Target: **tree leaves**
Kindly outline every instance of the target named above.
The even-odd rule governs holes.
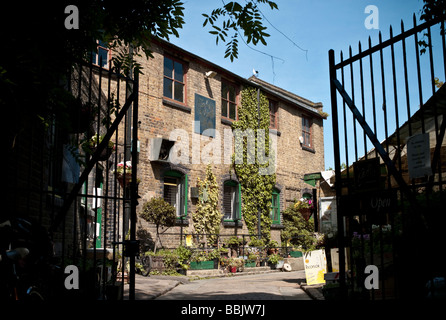
[[[232,32],[231,40],[226,44],[225,58],[229,57],[231,61],[238,57],[238,45],[237,34],[246,38],[246,43],[257,45],[259,42],[266,46],[267,45],[266,38],[270,36],[265,30],[267,29],[263,24],[262,14],[256,4],[268,4],[271,10],[278,9],[277,3],[267,0],[260,0],[258,1],[247,1],[244,6],[235,1],[230,2],[226,4],[221,8],[214,9],[210,15],[203,14],[204,19],[203,27],[210,25],[211,29],[209,33],[216,36],[216,45],[219,41],[226,42],[228,38],[228,33]],[[220,20],[222,20],[221,24],[217,25]]]

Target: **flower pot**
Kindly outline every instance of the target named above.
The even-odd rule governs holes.
[[[230,266],[229,269],[231,273],[236,273],[237,271],[237,267],[235,266]]]

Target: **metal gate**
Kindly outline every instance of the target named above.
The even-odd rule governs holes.
[[[124,285],[129,285],[129,299],[134,299],[135,285],[135,259],[138,249],[135,233],[136,210],[138,194],[137,166],[138,160],[138,73],[133,76],[123,75],[119,69],[112,68],[111,63],[99,65],[81,62],[74,64],[61,87],[60,108],[54,109],[43,125],[37,122],[31,124],[17,139],[11,169],[7,175],[11,183],[7,193],[10,219],[23,218],[47,230],[53,244],[51,266],[44,274],[35,275],[35,281],[44,284],[52,283],[53,287],[44,289],[49,299],[71,298],[86,299],[123,299]],[[56,277],[55,270],[59,270],[56,281],[47,281],[52,277]]]
[[[446,165],[445,121],[446,107],[446,87],[435,77],[446,79],[446,50],[444,30],[444,18],[417,25],[414,14],[413,28],[405,32],[402,21],[400,34],[395,37],[391,26],[389,39],[384,42],[380,31],[378,45],[372,46],[370,37],[365,51],[359,42],[357,55],[353,55],[351,46],[347,58],[340,52],[340,61],[336,63],[334,50],[329,51],[330,80],[337,207],[337,239],[339,251],[340,293],[343,298],[356,299],[394,299],[410,297],[425,298],[434,298],[444,294],[445,263],[440,253],[446,243],[444,238],[446,194],[444,185]],[[342,102],[338,104],[338,98],[342,98]]]

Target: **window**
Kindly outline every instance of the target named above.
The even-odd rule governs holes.
[[[107,69],[109,68],[110,52],[110,51],[107,44],[106,43],[99,40],[97,43],[98,43],[97,48],[97,52],[92,52],[92,60],[93,64],[99,65],[99,66]]]
[[[222,117],[227,118],[233,120],[237,120],[237,112],[236,99],[237,91],[235,86],[230,84],[223,81],[222,80],[221,98],[222,108]]]
[[[185,99],[185,69],[183,64],[167,57],[164,57],[164,73],[163,92],[163,96],[170,99],[174,100],[178,102],[184,103]]]
[[[174,206],[176,210],[176,214],[178,218],[183,217],[187,214],[187,176],[175,171],[166,171],[164,179],[164,200]]]
[[[233,181],[226,181],[224,184],[223,205],[224,213],[224,220],[228,221],[228,220],[232,221],[240,219],[241,205],[241,197],[240,186],[237,182]]]
[[[311,129],[312,122],[310,118],[304,117],[302,117],[302,139],[303,137],[302,145],[306,147],[312,148],[312,144]]]
[[[269,104],[270,120],[270,129],[278,129],[278,117],[277,119],[278,114],[277,110],[278,110],[277,106],[277,102],[269,100]]]
[[[271,208],[270,212],[273,225],[274,224],[280,224],[280,193],[277,189],[273,189],[272,196]]]

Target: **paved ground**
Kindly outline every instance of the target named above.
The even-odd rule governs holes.
[[[296,271],[294,272],[279,272],[263,274],[240,276],[217,278],[201,280],[196,280],[181,284],[179,284],[169,291],[159,296],[156,300],[311,300],[311,297],[300,288],[300,283],[305,282],[305,275],[304,271]]]

